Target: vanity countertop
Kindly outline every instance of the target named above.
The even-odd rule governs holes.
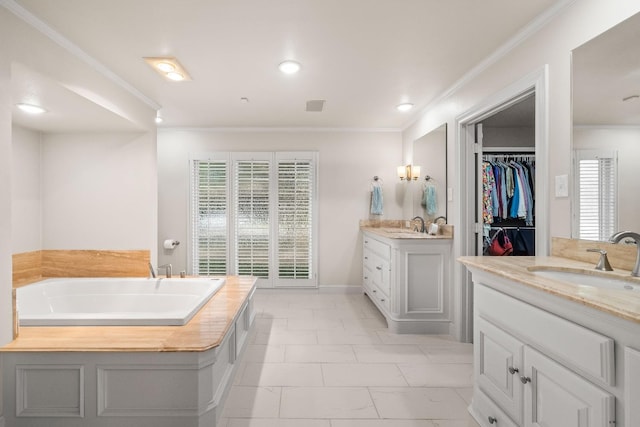
[[[557,271],[576,272],[625,280],[640,287],[640,278],[632,278],[629,271],[617,270],[610,272],[601,272],[594,269],[594,264],[581,261],[553,256],[546,257],[542,256],[527,257],[523,256],[494,257],[489,256],[467,256],[457,259],[471,269],[479,270],[497,275],[540,290],[631,321],[640,323],[640,291],[633,291],[622,289],[607,289],[584,285],[577,285],[566,281],[538,276],[533,270],[538,270],[548,269]]]
[[[441,230],[437,235],[433,235],[425,233],[417,232],[407,228],[391,227],[373,227],[361,226],[360,229],[377,235],[383,237],[391,239],[408,239],[421,240],[444,239],[453,239],[453,234],[451,228],[446,226],[441,226]]]
[[[20,327],[20,332],[17,338],[0,349],[0,352],[26,352],[45,351],[68,352],[86,351],[103,352],[196,352],[205,351],[219,345],[245,302],[255,287],[256,279],[252,277],[228,276],[225,284],[185,326],[98,326]]]

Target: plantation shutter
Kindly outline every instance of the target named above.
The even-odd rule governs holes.
[[[576,154],[578,174],[578,227],[580,239],[607,241],[617,230],[617,157],[615,151],[577,150]]]
[[[313,278],[313,232],[314,212],[313,207],[314,185],[314,163],[312,159],[285,159],[279,158],[277,162],[277,194],[278,199],[277,208],[278,222],[276,259],[277,267],[277,277],[276,286],[290,286],[293,280],[297,280],[298,285],[305,283],[311,286],[315,285]]]
[[[227,183],[228,167],[227,161],[221,160],[194,160],[192,168],[192,248],[192,270],[194,275],[227,275],[228,252],[227,247],[227,211],[228,187]]]
[[[235,205],[235,272],[239,275],[251,275],[262,278],[269,278],[270,228],[270,160],[236,160],[234,164],[235,172],[234,183]]]

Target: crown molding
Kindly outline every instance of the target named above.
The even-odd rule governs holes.
[[[145,95],[106,66],[83,50],[77,45],[61,34],[13,0],[0,0],[0,6],[2,6],[11,12],[16,16],[73,55],[88,65],[106,78],[122,88],[151,108],[158,111],[162,106]]]
[[[402,131],[406,130],[414,124],[432,108],[458,91],[478,76],[492,65],[507,56],[507,54],[523,43],[539,31],[576,0],[563,0],[558,2],[543,12],[506,42],[499,47],[491,54],[466,73],[450,87],[433,100],[416,114],[409,123],[402,127]]]
[[[217,132],[240,133],[276,133],[280,132],[285,133],[308,132],[327,133],[399,133],[403,132],[401,128],[329,128],[307,127],[159,127],[157,131],[159,133],[177,131]]]

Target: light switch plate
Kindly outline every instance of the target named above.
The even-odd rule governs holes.
[[[447,191],[447,201],[451,202],[452,200],[453,202],[453,188],[448,188]]]
[[[569,196],[568,187],[568,175],[558,175],[560,176],[555,176],[555,196],[558,197],[567,197]]]

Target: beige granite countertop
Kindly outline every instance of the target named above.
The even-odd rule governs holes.
[[[248,276],[227,276],[225,284],[185,326],[58,326],[44,327],[38,326],[20,327],[20,333],[18,337],[0,349],[1,352],[66,351],[70,352],[83,351],[110,352],[200,352],[218,346],[231,326],[240,309],[255,287],[256,278]]]
[[[630,271],[617,269],[611,272],[603,272],[594,270],[594,264],[581,261],[553,256],[522,257],[518,256],[499,257],[483,256],[471,257],[467,256],[457,259],[469,268],[488,272],[540,290],[631,321],[640,323],[640,290],[608,289],[585,285],[577,285],[566,281],[539,276],[535,274],[535,270],[550,270],[570,272],[578,272],[590,275],[621,279],[633,285],[640,286],[640,278],[634,278],[630,276]]]
[[[361,231],[367,231],[385,238],[396,239],[415,239],[419,240],[442,239],[453,239],[452,233],[432,235],[425,233],[413,231],[413,230],[404,228],[382,227],[361,227]]]

